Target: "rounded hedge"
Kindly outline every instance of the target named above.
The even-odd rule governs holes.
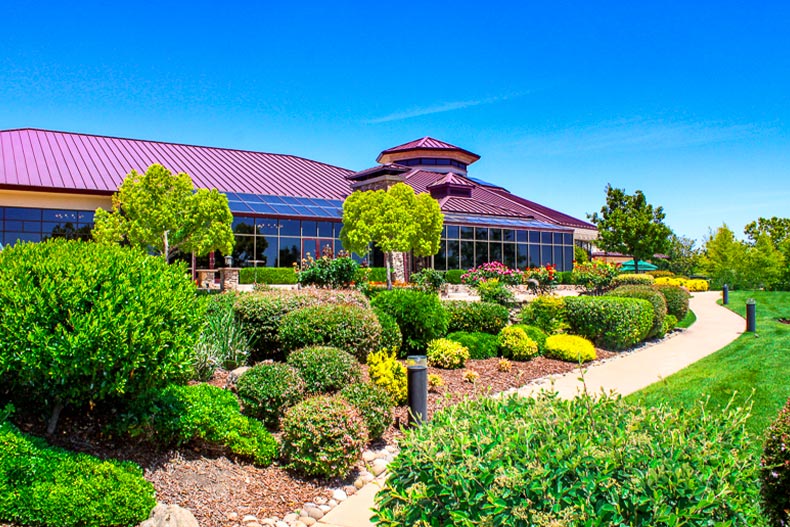
[[[397,352],[400,348],[402,344],[402,334],[395,318],[384,311],[377,308],[372,309],[377,316],[382,329],[381,336],[381,348],[393,349]]]
[[[615,276],[610,284],[614,288],[625,285],[634,285],[651,286],[655,283],[655,278],[648,274],[625,273]]]
[[[406,355],[425,350],[428,342],[436,338],[441,338],[447,333],[448,323],[448,316],[437,295],[409,289],[395,289],[379,293],[372,301],[373,306],[382,310],[395,318],[403,337],[403,344],[400,352]]]
[[[548,334],[553,334],[564,330],[567,326],[565,315],[565,302],[564,297],[549,295],[540,295],[524,307],[518,316],[521,323],[527,325],[535,326],[542,330]]]
[[[560,360],[578,363],[585,362],[596,359],[596,352],[593,344],[588,340],[580,336],[559,334],[548,337],[545,342],[545,356]]]
[[[244,406],[244,413],[260,419],[268,426],[272,428],[278,428],[279,420],[285,410],[303,399],[305,391],[305,384],[297,370],[289,365],[281,363],[261,363],[254,366],[241,375],[236,384],[237,393]]]
[[[500,352],[503,357],[519,361],[526,361],[531,359],[539,354],[538,346],[536,342],[528,337],[527,333],[519,327],[515,326],[508,326],[501,331],[498,338]]]
[[[412,430],[399,442],[400,452],[388,467],[389,475],[382,490],[377,495],[373,522],[382,527],[410,527],[416,525],[583,525],[591,527],[681,525],[693,526],[722,525],[745,526],[761,525],[753,458],[744,424],[749,414],[744,410],[707,411],[697,405],[691,409],[633,406],[619,398],[604,394],[582,395],[566,401],[544,392],[533,398],[483,398],[454,405],[437,412],[430,421]]]
[[[361,367],[355,358],[346,352],[337,348],[317,346],[305,348],[292,352],[287,359],[287,363],[296,369],[305,383],[305,391],[309,394],[315,394],[336,392],[349,384],[359,381],[361,377]]]
[[[664,295],[666,302],[668,314],[674,315],[678,321],[683,320],[688,312],[689,306],[689,300],[690,296],[687,290],[679,286],[666,284],[658,284],[653,287]]]
[[[769,525],[778,527],[790,525],[790,398],[780,412],[776,419],[765,432],[764,447],[760,463],[761,493],[763,509],[769,521]]]
[[[627,285],[618,287],[607,293],[607,296],[611,296],[625,298],[639,298],[647,301],[651,303],[653,310],[653,319],[652,326],[647,334],[647,338],[656,337],[660,337],[665,334],[664,321],[667,314],[667,305],[664,295],[660,292],[649,286],[641,286]]]
[[[448,314],[448,332],[482,332],[496,335],[509,323],[509,310],[505,307],[496,303],[482,302],[452,301],[444,301],[443,305]]]
[[[188,379],[192,373],[193,349],[202,325],[203,302],[199,301],[183,263],[167,264],[164,260],[131,248],[72,240],[55,239],[40,243],[21,243],[0,252],[0,382],[20,406],[31,401],[55,409],[65,404],[83,407],[113,398],[131,399],[146,389]]]
[[[430,366],[446,369],[456,369],[464,367],[465,363],[469,358],[469,350],[461,344],[449,339],[443,338],[433,340],[428,344],[427,353],[427,359]]]
[[[384,388],[370,383],[356,383],[348,386],[340,392],[340,396],[344,398],[359,411],[366,425],[370,440],[378,440],[393,422],[393,406],[392,399]]]
[[[628,348],[645,339],[653,325],[654,312],[652,304],[645,300],[634,298],[604,297],[565,297],[565,315],[572,333],[583,336],[594,342],[598,346],[606,349],[619,350]]]
[[[321,305],[298,309],[283,316],[278,331],[278,338],[285,352],[309,346],[323,345],[339,348],[355,356],[360,361],[364,362],[368,353],[380,348],[382,328],[377,317],[371,310],[351,305]]]
[[[532,326],[521,324],[516,324],[512,326],[523,329],[529,338],[536,342],[538,346],[539,353],[542,354],[545,348],[545,343],[548,336],[545,332],[536,326]]]
[[[470,332],[461,331],[452,333],[447,336],[447,339],[457,342],[466,347],[469,351],[469,359],[482,360],[492,358],[498,356],[499,346],[497,335],[480,332]]]
[[[318,396],[306,400],[287,410],[282,421],[282,455],[288,467],[308,476],[345,477],[355,465],[368,438],[368,432],[359,411],[343,398],[338,396]]]

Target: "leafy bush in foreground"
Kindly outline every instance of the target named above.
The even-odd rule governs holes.
[[[524,307],[519,314],[519,319],[522,324],[535,326],[542,330],[548,334],[552,334],[560,332],[567,328],[567,324],[565,314],[565,303],[563,297],[548,295],[540,295]]]
[[[722,412],[631,406],[618,397],[585,395],[567,401],[545,393],[533,398],[480,399],[449,407],[435,414],[430,422],[409,431],[400,443],[401,452],[389,466],[390,476],[376,498],[375,523],[383,527],[467,525],[510,526],[522,525],[603,527],[615,525],[646,526],[752,526],[760,524],[756,480],[756,464],[749,453],[749,441],[744,428],[747,412],[729,407]]]
[[[305,383],[305,391],[309,394],[329,393],[338,391],[349,384],[356,382],[361,378],[361,370],[359,364],[355,358],[346,352],[337,348],[317,346],[304,348],[291,353],[287,359],[287,363],[296,369]]]
[[[283,268],[261,267],[241,268],[239,275],[239,280],[240,284],[297,284],[297,275],[293,267]]]
[[[236,387],[238,395],[244,405],[244,413],[260,419],[270,428],[276,428],[285,410],[303,399],[305,390],[305,383],[295,369],[286,364],[273,362],[269,363],[260,363],[254,366],[241,375],[237,382]]]
[[[498,338],[500,352],[503,357],[519,361],[527,361],[538,355],[539,351],[538,344],[528,336],[525,330],[518,326],[508,326],[501,331]]]
[[[232,292],[205,297],[206,307],[205,323],[195,346],[194,379],[205,381],[210,379],[218,367],[228,370],[232,370],[245,364],[250,350],[249,338],[240,323],[236,320],[233,308],[235,296]]]
[[[781,412],[765,433],[765,443],[760,465],[761,469],[761,489],[763,509],[772,526],[779,527],[785,527],[790,524],[790,398]]]
[[[448,316],[437,295],[415,290],[399,289],[380,292],[372,301],[373,306],[382,310],[395,318],[403,336],[403,344],[401,352],[407,355],[411,353],[424,351],[429,341],[434,339],[443,337],[447,332],[448,322]]]
[[[407,398],[407,372],[406,367],[397,360],[395,351],[383,350],[369,354],[367,359],[368,373],[373,383],[383,388],[390,396],[396,405],[400,405],[405,403]]]
[[[482,332],[496,335],[509,323],[509,312],[507,308],[497,303],[457,301],[444,301],[443,305],[448,314],[449,319],[447,332]]]
[[[397,352],[400,348],[402,344],[402,334],[395,318],[384,311],[375,307],[373,310],[377,317],[382,328],[381,335],[381,347],[395,350]]]
[[[538,346],[538,351],[541,355],[545,349],[545,343],[548,336],[544,331],[539,328],[535,326],[531,326],[522,324],[516,324],[512,327],[522,328],[530,339],[536,342]]]
[[[652,286],[655,281],[654,277],[649,274],[626,273],[615,276],[610,284],[614,288],[626,285],[648,286]]]
[[[647,338],[656,337],[662,337],[666,332],[664,329],[664,320],[667,314],[667,306],[665,297],[662,293],[649,286],[641,286],[628,285],[618,287],[606,294],[610,296],[625,298],[640,298],[651,303],[653,310],[653,323],[648,333]]]
[[[619,350],[628,348],[645,339],[653,325],[653,307],[648,301],[634,298],[604,297],[565,297],[565,313],[571,332],[592,340],[597,345],[606,349]]]
[[[370,440],[379,439],[392,423],[393,419],[392,409],[393,405],[391,397],[382,387],[371,383],[354,383],[341,390],[340,395],[359,411],[366,425]]]
[[[666,301],[668,314],[675,316],[678,321],[684,319],[688,311],[690,294],[686,290],[679,286],[664,284],[658,284],[653,287],[664,295]]]
[[[492,358],[498,356],[499,344],[497,335],[480,332],[471,332],[459,331],[448,334],[447,339],[457,342],[468,348],[470,357],[469,358],[478,360]]]

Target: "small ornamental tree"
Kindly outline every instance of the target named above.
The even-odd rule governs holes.
[[[234,236],[231,227],[233,219],[228,204],[227,196],[214,189],[199,189],[194,192],[192,179],[185,173],[173,174],[162,165],[152,164],[143,175],[132,169],[112,198],[112,213],[99,208],[96,212],[93,238],[100,243],[125,243],[150,250],[168,260],[178,253],[193,253],[202,257],[215,249],[230,255],[234,245]]]
[[[662,207],[655,207],[647,202],[644,194],[639,189],[632,195],[626,194],[624,190],[606,186],[606,203],[599,213],[588,214],[588,218],[595,224],[599,231],[598,247],[606,251],[623,253],[632,257],[635,263],[635,272],[639,272],[638,264],[639,260],[651,259],[655,253],[667,252],[671,230],[663,222],[665,215]]]
[[[393,253],[412,251],[415,256],[430,256],[438,252],[442,227],[444,218],[437,201],[428,194],[424,193],[416,195],[411,187],[403,183],[398,183],[387,190],[363,191],[353,192],[345,201],[343,207],[343,227],[340,234],[344,249],[362,254],[366,253],[372,243],[385,253],[388,289],[392,289],[392,265]]]

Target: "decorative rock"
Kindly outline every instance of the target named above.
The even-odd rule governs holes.
[[[363,452],[362,457],[363,461],[367,463],[373,461],[376,457],[376,456],[375,452],[368,450],[367,450]]]
[[[320,520],[324,515],[324,511],[317,507],[311,507],[305,509],[308,515],[308,517],[312,518],[316,520]]]
[[[275,527],[290,527],[287,522],[282,521],[278,521],[275,523]]]
[[[332,495],[332,499],[336,500],[337,502],[341,502],[346,500],[348,496],[344,490],[338,489],[337,489],[333,491]]]
[[[345,492],[347,496],[350,496],[355,494],[357,490],[353,485],[348,485],[343,487],[343,491]]]
[[[324,513],[325,513],[331,510],[332,507],[328,506],[330,505],[319,505],[319,509]]]
[[[294,527],[307,527],[305,523],[301,521],[297,520],[292,524],[293,526]]]
[[[333,508],[337,506],[338,504],[338,502],[336,500],[332,499],[330,499],[327,504],[330,508]]]
[[[360,489],[365,486],[365,481],[361,478],[363,477],[359,477],[356,481],[355,479],[354,485],[355,489],[359,490]]]
[[[147,520],[140,524],[140,527],[198,527],[198,523],[192,513],[186,509],[180,507],[176,505],[168,505],[159,503],[153,510]]]
[[[387,451],[394,454],[398,453],[398,448],[392,445],[387,445],[386,448]]]
[[[272,518],[267,518],[263,520],[260,523],[265,526],[272,526],[276,525],[276,520]]]
[[[283,517],[283,521],[284,521],[290,524],[298,520],[298,515],[294,513],[289,513],[291,514],[288,514]]]
[[[239,515],[235,512],[231,512],[227,514],[228,520],[233,521],[237,520]]]
[[[244,525],[246,525],[246,527],[263,527],[257,522],[250,522]]]
[[[310,527],[316,523],[318,521],[312,518],[308,517],[301,520],[303,524],[307,527]]]
[[[319,505],[326,504],[328,500],[327,498],[322,496],[319,496],[314,499],[314,502]]]
[[[248,366],[242,366],[235,369],[229,373],[226,384],[226,389],[233,387],[235,387],[235,384],[242,374],[249,370],[251,368]]]
[[[242,519],[242,523],[257,522],[258,520],[258,518],[256,516],[252,515],[245,515]]]
[[[375,459],[371,467],[371,471],[373,475],[377,477],[386,471],[387,465],[387,461],[382,459]]]

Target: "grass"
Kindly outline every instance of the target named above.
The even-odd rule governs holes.
[[[736,405],[745,405],[750,398],[753,405],[747,428],[758,439],[764,430],[773,420],[790,396],[790,385],[787,381],[790,376],[790,325],[779,323],[776,318],[790,318],[790,292],[731,291],[728,308],[745,317],[745,300],[753,297],[757,303],[756,314],[757,334],[745,333],[728,346],[661,381],[627,397],[633,402],[654,406],[664,403],[689,407],[710,396],[711,408],[723,408],[735,394]],[[756,439],[754,445],[755,451],[761,448],[762,440]]]
[[[681,328],[683,329],[688,328],[695,322],[697,318],[693,311],[689,309],[686,315],[676,326],[677,328]]]

